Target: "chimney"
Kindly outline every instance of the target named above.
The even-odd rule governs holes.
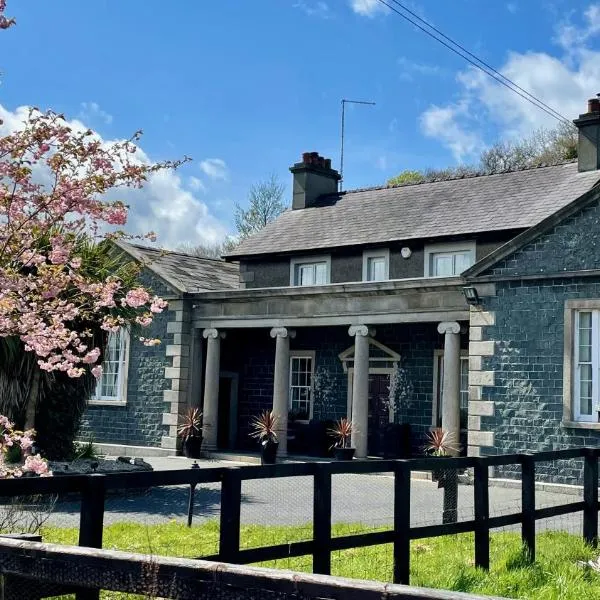
[[[317,198],[323,195],[336,193],[338,189],[338,182],[341,178],[338,172],[331,168],[331,160],[323,158],[316,152],[305,152],[302,156],[302,161],[293,165],[290,169],[293,175],[293,193],[292,210],[301,209],[310,207],[315,205]]]
[[[595,170],[600,169],[600,97],[589,99],[587,113],[581,115],[574,122],[578,129],[578,168],[579,172]]]

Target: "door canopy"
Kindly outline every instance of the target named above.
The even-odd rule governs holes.
[[[393,369],[397,368],[401,358],[399,354],[373,338],[369,336],[369,369]],[[341,360],[345,374],[354,367],[354,360],[355,346],[353,345],[338,355]]]

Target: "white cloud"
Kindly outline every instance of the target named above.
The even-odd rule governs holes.
[[[81,109],[79,114],[79,118],[84,121],[100,121],[106,124],[111,124],[113,120],[113,116],[101,109],[97,102],[81,102]]]
[[[209,178],[217,180],[226,180],[228,176],[228,169],[225,161],[219,158],[208,158],[200,162],[200,168]]]
[[[506,5],[506,9],[512,14],[516,14],[519,8],[517,2],[508,2]]]
[[[353,11],[362,16],[373,17],[379,13],[385,13],[389,11],[389,8],[383,4],[378,0],[350,0],[350,5]]]
[[[460,88],[458,99],[445,106],[431,106],[421,116],[422,131],[427,135],[439,139],[453,154],[456,159],[475,158],[479,151],[497,138],[510,139],[529,135],[534,129],[555,127],[558,123],[555,119],[480,71],[471,67],[458,74],[457,78]],[[557,53],[538,52],[510,53],[505,62],[498,70],[504,75],[557,111],[568,119],[573,119],[586,110],[586,100],[600,90],[600,51],[590,49],[588,42],[600,33],[600,4],[591,4],[583,15],[583,23],[578,26],[567,22],[558,26],[556,40],[560,49]]]
[[[426,136],[438,139],[449,148],[457,162],[462,162],[470,160],[481,146],[482,141],[477,133],[468,130],[461,125],[461,119],[468,110],[467,102],[460,103],[441,107],[433,105],[422,114],[420,119],[421,129]]]
[[[189,176],[187,180],[188,181],[188,185],[191,190],[196,191],[205,192],[207,188],[205,184],[198,178],[194,176]]]
[[[185,186],[181,173],[174,171],[160,171],[151,175],[142,189],[133,189],[123,188],[111,192],[110,197],[119,199],[130,206],[128,222],[126,228],[130,234],[143,234],[153,230],[157,235],[159,246],[174,248],[185,242],[193,244],[211,244],[222,240],[228,233],[227,228],[210,211],[207,205],[192,192],[200,190],[201,181],[196,178],[189,178]],[[20,107],[12,112],[0,105],[0,136],[22,128],[28,113],[28,107]],[[75,131],[87,129],[86,125],[77,119],[67,122]],[[140,162],[149,163],[150,159],[140,147],[135,155]],[[104,140],[98,134],[98,139],[104,144],[111,144],[117,140]],[[40,169],[37,177],[44,179],[44,171]]]
[[[316,17],[326,19],[332,18],[332,13],[327,3],[323,1],[309,2],[304,0],[300,0],[292,6],[301,10],[309,17]]]
[[[400,78],[407,81],[411,81],[414,79],[414,75],[429,76],[434,76],[442,74],[443,71],[439,65],[418,62],[405,57],[399,57],[397,62],[401,70],[400,74]]]

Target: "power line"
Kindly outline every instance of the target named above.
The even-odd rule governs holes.
[[[429,36],[492,78],[505,87],[557,120],[572,125],[571,121],[526,90],[502,74],[439,30],[420,17],[397,0],[389,0],[403,9],[419,21],[444,38],[442,40],[416,21],[389,4],[386,0],[377,0],[383,5],[391,10]],[[444,39],[448,40],[448,44]],[[451,45],[452,43],[456,48]]]

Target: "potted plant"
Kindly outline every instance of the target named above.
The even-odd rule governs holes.
[[[425,453],[429,456],[443,458],[458,454],[460,448],[455,438],[454,434],[442,428],[436,427],[427,434],[427,440],[425,446]],[[443,487],[446,482],[446,476],[449,472],[445,469],[434,469],[432,472],[432,480],[438,482],[438,487]],[[450,472],[454,473],[456,472],[453,468]]]
[[[275,429],[277,422],[277,417],[270,411],[265,410],[259,415],[252,418],[250,425],[250,436],[259,440],[261,448],[261,464],[275,464],[278,446],[279,444]]]
[[[181,424],[178,428],[178,434],[182,441],[182,447],[184,455],[189,458],[200,458],[202,441],[202,412],[196,407],[190,407],[188,411],[183,415]]]
[[[337,460],[352,460],[355,452],[355,448],[351,447],[351,436],[353,429],[352,422],[346,418],[339,419],[333,427],[329,429],[329,434],[336,440],[333,446],[334,456]]]

